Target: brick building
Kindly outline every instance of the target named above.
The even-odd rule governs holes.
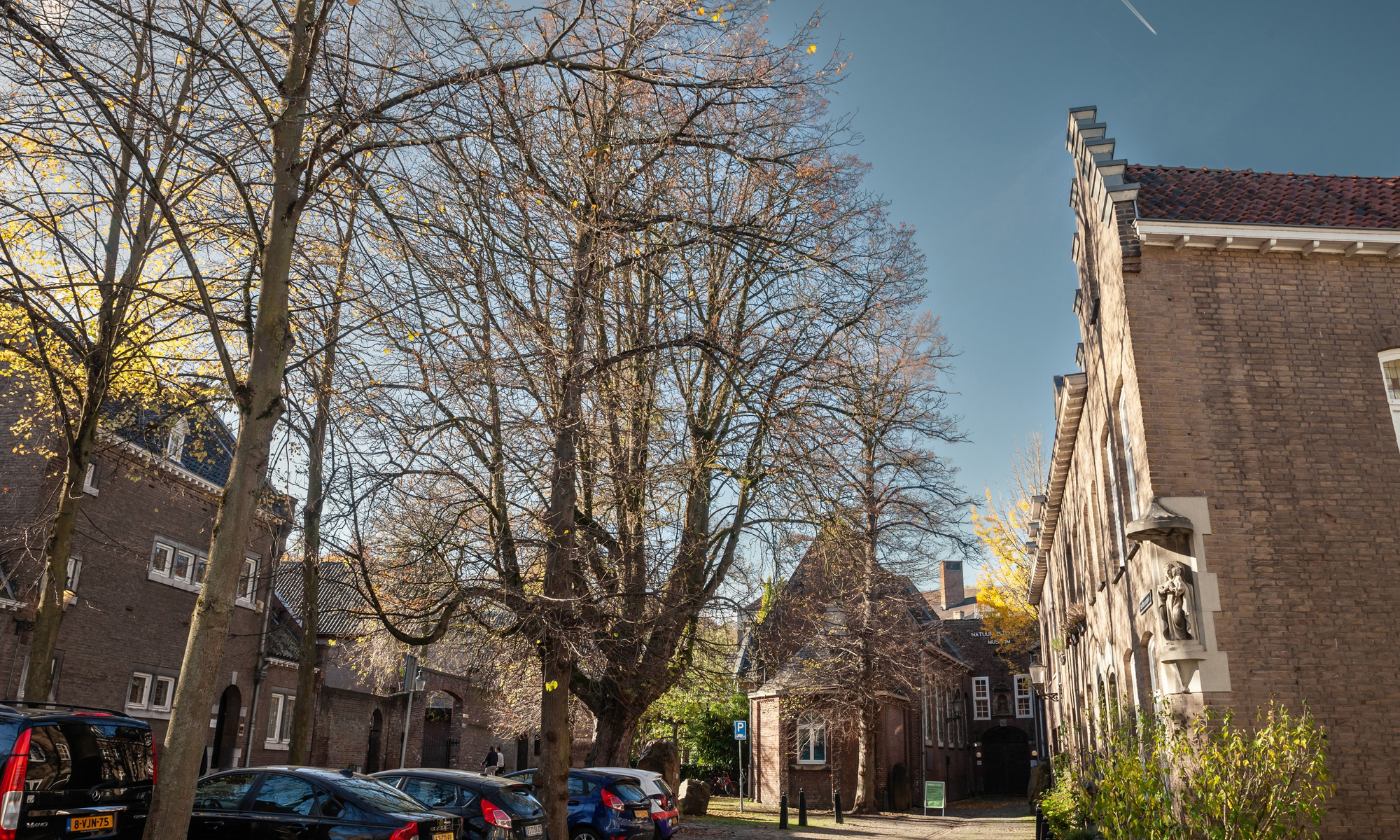
[[[111,428],[101,434],[74,538],[67,602],[54,664],[56,679],[51,701],[115,709],[149,721],[158,740],[164,737],[221,490],[228,473],[234,441],[228,429],[213,416],[127,408],[113,411]],[[478,769],[490,743],[500,746],[508,769],[532,763],[537,747],[532,739],[501,739],[488,730],[489,697],[463,676],[423,668],[422,689],[415,690],[405,749],[404,723],[409,704],[401,683],[388,687],[352,666],[350,655],[363,628],[365,610],[342,564],[327,563],[324,575],[318,699],[312,759],[315,764],[376,770],[406,764]],[[221,689],[211,714],[204,764],[208,768],[286,763],[297,689],[301,571],[277,572],[291,525],[292,500],[270,493],[252,528],[248,559],[221,662],[207,664],[219,669]],[[26,403],[25,395],[0,372],[0,698],[20,699],[38,591],[39,562],[65,462],[42,453],[43,434],[20,442],[12,430]]]
[[[976,600],[964,593],[960,563],[944,563],[942,589],[920,594],[907,579],[887,573],[883,597],[904,604],[908,626],[922,628],[918,634],[891,629],[891,635],[923,649],[910,658],[923,663],[917,690],[892,690],[880,692],[875,755],[876,798],[883,809],[905,810],[918,805],[924,780],[945,780],[950,800],[981,793],[1024,795],[1027,786],[1035,710],[1026,663],[1010,671],[976,617],[939,618],[939,612],[972,614]],[[820,693],[832,676],[822,664],[830,654],[823,637],[845,622],[839,584],[826,575],[821,550],[814,547],[775,594],[767,614],[746,633],[740,656],[739,677],[750,701],[751,794],[759,802],[776,803],[784,792],[794,801],[800,789],[815,807],[830,807],[832,790],[838,785],[848,808],[855,796],[857,745],[854,733],[836,723],[815,704],[804,702],[804,694]]]
[[[1055,378],[1056,429],[1047,497],[1039,507],[1031,598],[1038,603],[1047,671],[1051,739],[1057,750],[1090,749],[1109,724],[1097,710],[1105,698],[1144,708],[1160,698],[1181,712],[1228,706],[1248,716],[1271,699],[1312,710],[1328,728],[1330,763],[1338,789],[1323,827],[1328,838],[1400,837],[1400,771],[1392,758],[1400,737],[1391,715],[1390,677],[1400,671],[1389,615],[1400,593],[1393,571],[1400,535],[1400,179],[1278,174],[1133,165],[1118,159],[1094,108],[1071,110],[1067,141],[1076,166],[1070,201],[1078,222],[1072,250],[1080,278],[1073,304],[1082,335],[1077,372]]]
[[[163,737],[185,648],[191,614],[201,585],[220,490],[229,469],[234,438],[213,415],[165,416],[145,409],[122,411],[115,427],[101,433],[74,534],[66,607],[54,662],[55,682],[51,701],[118,709],[149,721],[158,738]],[[0,695],[20,700],[38,589],[40,559],[64,464],[62,457],[45,457],[42,434],[20,442],[11,431],[28,396],[10,380],[0,378],[0,600]],[[207,666],[218,669],[225,691],[211,718],[205,764],[217,766],[276,761],[279,736],[265,737],[270,723],[268,698],[295,685],[295,677],[260,667],[270,568],[282,554],[291,502],[271,494],[251,528],[247,559],[222,659]]]

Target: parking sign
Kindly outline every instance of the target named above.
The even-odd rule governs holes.
[[[736,720],[733,722],[734,734],[734,739],[740,741],[747,740],[747,720]]]

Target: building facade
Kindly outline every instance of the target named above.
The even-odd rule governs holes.
[[[877,695],[874,777],[877,803],[886,810],[903,811],[919,805],[924,781],[944,781],[949,800],[981,794],[1024,796],[1027,791],[1036,715],[1026,656],[1014,658],[1014,669],[1001,657],[978,617],[939,618],[939,613],[975,615],[976,599],[965,594],[959,562],[944,562],[940,590],[919,594],[907,579],[890,574],[882,591],[905,607],[900,619],[919,632],[891,628],[890,635],[912,646],[907,661],[920,663],[920,678]],[[777,591],[767,615],[746,634],[738,676],[748,694],[752,795],[758,802],[776,804],[784,793],[794,802],[801,791],[814,807],[830,807],[837,788],[847,808],[853,802],[857,783],[857,740],[851,726],[841,726],[813,695],[828,689],[843,696],[851,693],[827,662],[832,653],[823,637],[844,623],[842,582],[824,575],[822,551],[812,550]]]
[[[1066,141],[1076,166],[1070,201],[1078,223],[1072,250],[1080,279],[1073,302],[1081,333],[1077,371],[1054,379],[1056,429],[1046,496],[1038,505],[1031,596],[1040,616],[1051,741],[1056,749],[1086,751],[1100,743],[1115,703],[1142,709],[1163,702],[1179,713],[1229,707],[1247,719],[1272,700],[1311,710],[1329,730],[1329,762],[1338,788],[1323,827],[1329,838],[1400,837],[1400,772],[1390,758],[1400,741],[1389,707],[1389,677],[1400,671],[1389,614],[1400,588],[1391,570],[1400,544],[1400,202],[1400,179],[1297,175],[1133,165],[1119,158],[1094,108],[1071,110]]]

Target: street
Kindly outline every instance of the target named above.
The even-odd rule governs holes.
[[[710,817],[694,820],[685,827],[686,836],[706,840],[769,840],[781,837],[803,840],[807,838],[902,838],[909,840],[1031,840],[1034,836],[1034,820],[1025,814],[1024,799],[997,800],[979,799],[953,805],[946,816],[883,815],[876,817],[847,817],[841,826],[833,826],[829,814],[813,820],[813,826],[797,829],[795,813],[792,818],[793,829],[781,831],[771,824],[739,821],[731,817]]]

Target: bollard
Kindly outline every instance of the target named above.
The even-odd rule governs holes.
[[[798,822],[799,826],[804,827],[808,826],[807,815],[807,805],[804,788],[799,788],[798,803]]]
[[[842,824],[843,822],[841,797],[839,787],[834,789],[833,794],[835,821],[838,824]]]
[[[1035,811],[1035,840],[1047,840],[1048,836],[1048,827],[1041,807],[1037,805]]]
[[[783,830],[788,829],[788,795],[784,792],[780,798],[779,822],[778,829]]]

